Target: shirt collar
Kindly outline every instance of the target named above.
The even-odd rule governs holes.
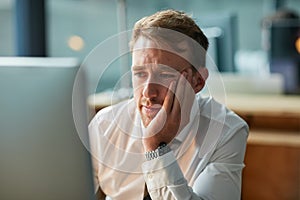
[[[195,119],[200,119],[195,116],[198,116],[200,112],[199,105],[196,97],[195,97],[191,110],[189,123],[185,126],[181,132],[173,139],[176,140],[181,143],[185,140],[190,133],[190,131],[198,131],[191,128],[196,122],[197,124],[197,120]]]

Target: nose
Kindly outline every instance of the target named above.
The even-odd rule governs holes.
[[[145,83],[143,90],[143,96],[147,98],[153,98],[158,96],[158,89],[157,84],[153,83],[146,82],[148,83]]]

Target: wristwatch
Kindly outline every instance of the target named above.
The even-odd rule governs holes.
[[[145,157],[147,161],[157,158],[171,151],[170,147],[168,146],[167,145],[165,142],[161,142],[157,149],[156,149],[152,151],[145,152]]]

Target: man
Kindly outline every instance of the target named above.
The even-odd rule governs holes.
[[[171,10],[165,10],[144,18],[137,22],[134,27],[132,39],[130,44],[132,52],[132,79],[134,94],[133,99],[106,108],[98,112],[90,124],[89,128],[94,167],[95,183],[100,199],[108,196],[113,199],[216,199],[229,200],[240,199],[241,187],[241,175],[248,131],[246,123],[233,113],[211,98],[202,98],[199,93],[203,88],[209,72],[205,66],[205,57],[208,46],[207,38],[191,18],[182,12]]]

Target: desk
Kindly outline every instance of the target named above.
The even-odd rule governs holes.
[[[227,106],[234,111],[244,119],[246,120],[251,129],[268,129],[288,131],[298,131],[300,134],[300,96],[292,96],[274,95],[270,96],[260,95],[229,95],[226,100]]]
[[[246,120],[250,128],[250,132],[247,144],[247,149],[245,159],[246,166],[243,172],[242,200],[252,200],[269,199],[274,200],[278,199],[283,200],[300,200],[300,96],[266,96],[230,95],[227,99],[226,105]]]
[[[299,200],[300,198],[300,96],[287,96],[275,95],[271,96],[257,95],[229,95],[226,99],[226,105],[246,120],[249,125],[250,129],[245,160],[246,167],[243,171],[242,196],[243,200]],[[105,106],[101,99],[101,95],[97,95],[91,103],[93,108],[99,109]]]

